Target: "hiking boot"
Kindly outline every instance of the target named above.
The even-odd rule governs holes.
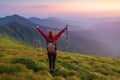
[[[53,69],[53,72],[55,72],[55,69]]]
[[[50,68],[50,73],[53,74],[53,70],[51,69]]]
[[[54,74],[55,70],[56,69],[51,69],[50,72],[52,74]]]

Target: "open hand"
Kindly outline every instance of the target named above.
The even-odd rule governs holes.
[[[36,26],[36,28],[39,28],[39,26]]]
[[[67,31],[68,26],[67,24],[65,28]]]

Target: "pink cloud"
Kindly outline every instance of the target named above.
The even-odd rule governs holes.
[[[1,13],[18,13],[27,14],[31,15],[29,14],[42,15],[97,15],[95,16],[100,15],[119,15],[120,13],[120,11],[116,10],[117,11],[113,10],[115,11],[111,10],[113,11],[100,11],[88,10],[90,9],[86,10],[77,8],[78,9],[74,8],[76,9],[69,7],[71,6],[61,5],[63,6],[59,5],[31,5],[29,4],[25,5],[15,4],[17,5],[13,4],[15,5],[9,4],[6,5],[0,4],[0,7]]]

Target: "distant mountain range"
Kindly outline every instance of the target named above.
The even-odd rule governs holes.
[[[50,17],[51,18],[41,19],[36,17],[32,17],[27,19],[30,20],[30,21],[39,25],[43,25],[48,27],[60,29],[66,26],[66,23],[64,22],[62,22],[62,20],[56,18]]]
[[[72,31],[79,31],[84,30],[80,27],[75,25],[73,25],[66,20],[63,20],[58,18],[50,17],[45,19],[41,19],[36,17],[30,17],[32,18],[28,18],[28,20],[38,25],[41,25],[52,28],[61,29],[65,27],[67,25],[69,25],[69,30]]]
[[[64,20],[62,22],[61,19],[53,18],[49,18],[42,20],[39,18],[30,18],[28,19],[18,15],[11,15],[13,16],[9,16],[1,18],[0,19],[0,33],[11,36],[19,40],[31,45],[35,46],[39,46],[38,43],[38,39],[42,40],[41,41],[41,46],[43,47],[47,46],[45,44],[45,42],[38,31],[36,30],[34,26],[39,25],[41,29],[42,28],[47,34],[47,32],[50,28],[49,27],[49,23],[50,25],[55,24],[55,25],[60,24],[65,25]],[[75,52],[79,53],[92,55],[105,56],[111,56],[111,54],[113,54],[106,46],[97,39],[96,40],[96,36],[95,34],[92,30],[86,29],[88,30],[82,30],[82,28],[81,27],[81,31],[69,31],[69,52]],[[66,51],[66,42],[65,33],[60,39],[58,43],[58,50],[61,50]],[[58,26],[50,29],[56,30],[55,31],[55,33],[59,31],[60,31],[61,28],[65,28],[62,26],[63,27]],[[37,23],[41,22],[40,23],[40,24]],[[37,21],[34,20],[39,20]],[[48,25],[47,23],[48,21]]]

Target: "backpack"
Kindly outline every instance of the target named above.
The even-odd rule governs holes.
[[[47,48],[48,52],[51,52],[56,50],[56,47],[54,42],[47,42]]]

